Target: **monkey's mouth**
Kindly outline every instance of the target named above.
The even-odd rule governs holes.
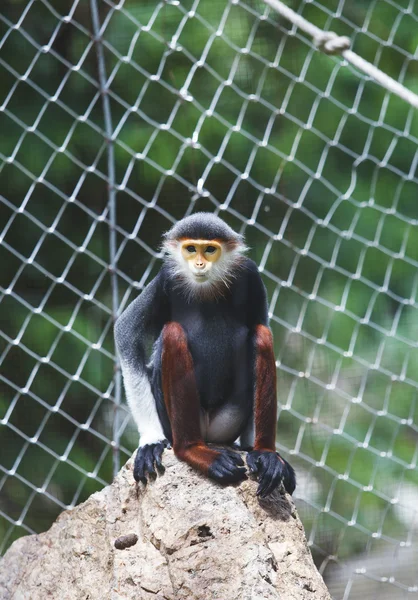
[[[197,279],[201,280],[205,280],[207,277],[207,273],[193,273],[194,277]]]

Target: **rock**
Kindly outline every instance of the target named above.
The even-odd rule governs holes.
[[[145,486],[135,484],[132,473],[132,459],[123,467],[112,484],[89,498],[85,503],[63,513],[46,533],[21,538],[14,543],[0,562],[0,599],[5,600],[149,600],[331,600],[328,591],[312,560],[302,526],[290,497],[277,490],[266,500],[256,498],[256,481],[248,480],[237,486],[223,487],[199,475],[185,464],[178,461],[171,451],[164,451],[165,474]]]

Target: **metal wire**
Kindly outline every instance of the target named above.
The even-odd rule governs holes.
[[[116,205],[115,182],[115,164],[112,120],[109,99],[107,95],[106,69],[102,45],[100,37],[100,30],[99,13],[96,0],[91,0],[90,4],[92,17],[93,30],[97,47],[98,65],[98,75],[102,97],[105,126],[106,140],[108,144],[108,158],[109,216],[110,224],[109,245],[110,255],[109,268],[111,272],[112,296],[112,305],[113,317],[115,320],[118,314],[119,301],[118,280],[116,272],[116,257],[117,247],[115,225],[116,227]],[[113,421],[113,441],[114,445],[113,458],[113,464],[114,474],[118,473],[120,466],[119,448],[120,436],[120,427],[119,410],[121,402],[121,375],[119,361],[117,355],[115,358],[115,387],[114,391],[115,407]]]
[[[0,252],[1,273],[0,404],[0,553],[22,534],[45,530],[61,510],[76,504],[107,483],[137,445],[137,435],[121,397],[120,374],[112,337],[113,320],[155,275],[160,263],[160,237],[175,221],[196,210],[213,210],[245,236],[269,290],[271,324],[276,342],[279,389],[279,449],[290,457],[298,472],[297,502],[314,556],[334,598],[405,598],[418,593],[416,573],[418,418],[416,405],[418,356],[417,195],[418,133],[416,112],[341,59],[325,56],[294,25],[277,17],[262,1],[212,0],[95,2],[30,0],[24,4],[7,2],[0,16]],[[418,18],[414,1],[306,0],[292,3],[296,13],[320,29],[350,37],[354,51],[397,80],[412,89],[418,54],[415,33]]]
[[[299,15],[279,0],[264,0],[265,3],[270,6],[276,11],[312,37],[315,44],[322,50],[329,54],[341,54],[343,58],[355,66],[367,75],[373,78],[389,91],[396,94],[414,107],[418,109],[418,96],[406,88],[401,84],[350,50],[350,39],[345,36],[338,36],[332,32],[326,32],[317,27]],[[411,7],[408,12],[412,12]]]

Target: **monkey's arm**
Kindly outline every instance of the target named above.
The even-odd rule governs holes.
[[[266,291],[255,264],[250,271],[250,313],[249,317],[253,340],[254,356],[254,385],[253,422],[246,427],[248,431],[253,424],[255,437],[254,442],[254,449],[248,453],[247,462],[251,471],[258,474],[259,485],[256,495],[267,496],[282,480],[287,491],[292,494],[295,488],[295,474],[291,465],[280,456],[275,447],[277,419],[276,374],[276,368],[272,334],[268,326],[268,309]]]
[[[157,411],[155,398],[152,393],[146,366],[147,357],[146,352],[147,343],[152,344],[158,336],[165,322],[167,309],[160,273],[144,290],[141,295],[130,304],[117,320],[115,324],[115,343],[120,359],[127,401],[136,424],[140,435],[139,447],[134,466],[134,478],[146,482],[145,474],[150,473],[155,473],[154,463],[161,468],[161,455],[167,443]]]

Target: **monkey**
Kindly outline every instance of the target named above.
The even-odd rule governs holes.
[[[164,448],[172,446],[176,456],[208,477],[223,484],[239,482],[247,477],[244,462],[233,445],[239,438],[239,448],[248,452],[246,459],[249,471],[258,477],[257,495],[266,498],[282,481],[287,492],[292,494],[296,485],[295,470],[275,449],[277,411],[276,388],[276,368],[272,334],[268,322],[267,293],[256,264],[245,255],[247,248],[242,235],[237,233],[219,217],[211,213],[198,212],[179,220],[163,237],[164,258],[162,267],[156,276],[115,321],[115,342],[120,361],[127,401],[140,434],[139,445],[134,463],[134,479],[144,483],[164,470],[162,459]]]

